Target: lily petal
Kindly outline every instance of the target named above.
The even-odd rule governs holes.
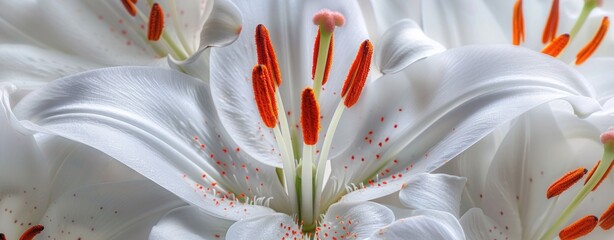
[[[369,239],[373,240],[384,239],[403,239],[407,240],[432,239],[434,240],[465,239],[463,230],[457,219],[449,213],[436,211],[416,211],[415,215],[411,217],[398,220],[392,224],[375,232]]]
[[[448,212],[456,217],[459,217],[459,212],[461,195],[466,183],[466,178],[459,177],[445,174],[432,174],[424,173],[411,177],[410,179],[403,187],[399,193],[399,197],[403,205],[411,209],[423,209],[436,210]]]
[[[202,28],[200,35],[200,49],[208,47],[220,47],[225,46],[235,41],[238,37],[242,29],[242,17],[236,5],[227,0],[215,0],[208,16]]]
[[[317,236],[321,239],[336,239],[349,238],[364,239],[370,236],[379,229],[384,227],[390,224],[394,221],[395,217],[392,211],[384,206],[373,202],[342,202],[331,205],[321,222],[320,229]]]
[[[263,239],[280,239],[286,237],[291,238],[295,237],[300,238],[302,235],[302,231],[290,216],[280,213],[275,213],[238,221],[229,228],[225,239],[250,239],[256,236]]]
[[[481,209],[477,208],[472,208],[463,215],[459,221],[464,231],[465,235],[467,239],[494,239],[501,238],[503,239],[508,238],[502,231],[503,228],[483,213]]]
[[[176,239],[200,239],[205,240],[224,239],[227,231],[234,222],[224,219],[214,217],[202,211],[196,207],[188,206],[175,209],[164,216],[153,228],[149,240]]]
[[[27,45],[9,44],[2,44],[0,47],[0,81],[8,81],[17,85],[21,91],[31,90],[41,86],[54,79],[71,74],[84,71],[90,69],[102,67],[101,65],[97,64],[56,51]]]
[[[333,147],[345,151],[332,159],[332,177],[338,179],[335,185],[342,188],[351,183],[357,184],[364,183],[366,188],[347,194],[345,199],[369,191],[378,191],[381,196],[397,191],[412,173],[432,171],[456,156],[500,125],[541,104],[557,99],[565,99],[574,105],[577,114],[584,115],[599,110],[599,106],[591,97],[594,93],[581,76],[557,60],[545,57],[538,53],[508,46],[469,46],[450,50],[415,63],[405,70],[396,74],[389,74],[365,87],[364,98],[341,118],[341,126],[364,119],[366,123],[356,128],[365,132],[338,131],[336,138],[341,142],[333,142]],[[379,181],[368,184],[369,179],[374,180],[377,173]],[[356,139],[349,147],[346,139]]]
[[[432,55],[438,53],[445,51],[445,47],[425,35],[417,24],[411,20],[407,19],[398,22],[390,27],[382,36],[381,44],[376,45],[378,54],[375,55],[375,60],[378,65],[381,72],[385,74],[398,72],[416,61]]]
[[[251,77],[251,70],[257,62],[254,38],[254,29],[259,24],[263,24],[268,28],[280,67],[283,82],[279,88],[290,127],[300,139],[300,133],[295,128],[299,123],[299,110],[300,104],[298,96],[305,86],[312,85],[310,77],[312,56],[317,27],[312,24],[312,15],[323,8],[341,12],[346,18],[346,25],[335,29],[335,41],[342,44],[336,44],[330,76],[320,98],[321,113],[324,117],[321,125],[327,125],[338,102],[342,83],[350,67],[360,43],[367,38],[366,30],[357,3],[350,1],[324,1],[294,2],[272,0],[263,2],[239,1],[234,2],[243,12],[243,30],[235,43],[223,48],[211,49],[211,84],[214,100],[225,128],[229,131],[234,140],[258,160],[275,167],[281,167],[279,153],[272,133],[261,123],[254,99]]]
[[[252,198],[256,195],[273,197],[272,205],[286,205],[275,203],[285,201],[281,187],[273,169],[269,168],[254,161],[233,143],[225,131],[219,128],[220,124],[213,106],[208,85],[198,80],[174,71],[143,67],[126,67],[105,69],[88,72],[55,81],[45,88],[30,94],[15,108],[16,114],[31,128],[53,133],[91,146],[113,157],[194,205],[210,211],[214,215],[231,219],[238,219],[270,212],[270,208],[237,202],[229,206],[218,202],[221,198],[246,197]],[[112,139],[112,141],[100,141],[100,139]],[[261,189],[260,184],[269,184]],[[255,192],[249,189],[260,189]]]

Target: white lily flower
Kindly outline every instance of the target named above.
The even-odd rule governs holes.
[[[37,234],[39,239],[117,239],[146,238],[151,228],[168,210],[186,205],[172,194],[107,156],[92,148],[57,137],[35,134],[21,126],[10,109],[10,94],[14,93],[15,87],[7,84],[0,84],[0,188],[0,239],[33,239]]]
[[[270,1],[265,3],[236,2],[244,15],[244,30],[237,41],[227,47],[213,50],[211,54],[211,79],[207,83],[170,70],[138,67],[112,68],[88,72],[61,79],[27,96],[14,110],[27,128],[58,135],[90,146],[120,161],[193,205],[169,213],[152,232],[152,238],[178,235],[204,238],[258,236],[274,238],[315,234],[322,238],[353,236],[357,238],[405,236],[407,229],[421,229],[426,237],[464,239],[456,221],[459,183],[459,178],[422,177],[418,173],[431,172],[476,142],[499,125],[534,107],[555,99],[564,99],[573,104],[578,114],[589,114],[597,109],[593,91],[579,75],[560,62],[533,52],[505,46],[474,46],[445,51],[420,61],[404,52],[442,51],[422,34],[415,35],[418,40],[396,52],[380,48],[375,54],[382,52],[381,62],[392,62],[379,72],[396,72],[366,79],[373,49],[367,40],[366,27],[357,5],[352,2],[331,3]],[[406,208],[429,210],[411,215],[406,219],[382,205],[370,201],[396,192],[413,183],[419,186],[430,182],[450,193],[439,203],[430,204],[425,199],[442,193],[416,187],[400,193],[400,200]],[[338,15],[344,15],[345,26],[334,30],[335,52],[329,66],[329,41],[334,25],[341,25]],[[313,20],[320,24],[320,46],[313,50],[317,28],[312,25]],[[425,228],[436,219],[447,219],[440,227]],[[382,47],[387,41],[401,43],[397,37],[382,37]],[[210,222],[205,229],[199,229],[193,221]],[[349,91],[342,91],[342,81],[347,75]],[[324,7],[338,12],[324,11],[311,17]],[[320,125],[326,134],[317,133]],[[313,58],[316,66],[307,64]],[[313,85],[315,90],[302,90]],[[279,61],[272,60],[273,51]],[[405,33],[402,38],[413,40]],[[325,75],[329,79],[323,88]],[[352,65],[357,48],[359,53]]]
[[[495,238],[500,239],[552,239],[560,235],[560,239],[568,239],[568,234],[562,232],[564,228],[581,219],[589,219],[580,223],[588,226],[582,234],[588,234],[584,239],[610,239],[614,234],[609,228],[608,218],[612,213],[606,214],[606,209],[610,208],[613,200],[609,191],[613,186],[614,182],[606,171],[605,179],[592,193],[588,175],[584,176],[584,169],[591,170],[602,157],[603,145],[598,137],[614,120],[610,110],[595,114],[586,119],[579,119],[569,112],[546,105],[530,112],[513,123],[503,136],[490,136],[484,139],[444,167],[444,171],[468,177],[468,184],[463,199],[464,209],[472,208],[461,217],[461,222],[468,238],[475,239]],[[566,180],[576,176],[582,180],[556,196],[562,182],[555,183],[556,179],[571,171]],[[585,187],[589,197],[576,199],[576,195],[580,195]],[[595,184],[602,178],[595,178]],[[594,215],[598,220],[593,223]],[[606,163],[603,170],[608,168]]]
[[[169,66],[190,72],[189,63],[202,60],[199,56],[209,47],[225,46],[235,40],[241,30],[241,17],[236,6],[227,0],[199,1],[168,0],[160,1],[145,0],[141,1],[123,0],[104,1],[90,0],[84,1],[76,0],[59,3],[54,1],[9,1],[3,1],[0,11],[0,75],[0,81],[10,81],[25,90],[32,89],[54,79],[86,70],[108,66],[135,65],[144,65]],[[206,68],[204,72],[193,71],[199,75],[208,75]]]

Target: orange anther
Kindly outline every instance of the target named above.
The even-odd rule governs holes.
[[[560,178],[556,181],[548,188],[547,193],[547,199],[557,196],[572,186],[578,181],[586,174],[587,170],[586,168],[579,168],[577,169],[567,173]]]
[[[44,230],[44,227],[41,225],[36,225],[31,227],[24,232],[19,239],[20,240],[30,240],[35,239],[33,238]]]
[[[131,3],[137,4],[138,2],[138,0],[130,0],[133,2]]]
[[[159,40],[162,34],[164,26],[164,14],[162,9],[158,3],[154,3],[151,9],[150,15],[149,18],[148,30],[147,37],[148,35],[148,40],[152,41],[156,41]]]
[[[267,29],[264,25],[260,24],[256,27],[255,38],[257,53],[258,63],[266,66],[272,74],[270,74],[273,78],[278,87],[282,82],[281,75],[273,46],[271,42],[269,34]]]
[[[520,45],[521,42],[524,42],[525,38],[524,33],[524,21],[522,5],[522,0],[516,0],[515,5],[514,3],[513,22],[513,32],[512,41],[513,45]]]
[[[570,38],[570,34],[562,34],[550,42],[547,46],[543,48],[541,52],[545,54],[549,55],[553,57],[557,57],[565,48],[569,42]]]
[[[585,45],[578,53],[576,57],[576,65],[579,65],[585,62],[596,50],[605,36],[607,32],[609,25],[609,21],[608,17],[603,17],[601,24],[598,30],[590,42]]]
[[[334,33],[331,33],[331,36],[329,45],[327,58],[323,77],[322,81],[322,85],[324,85],[327,81],[332,63],[333,47],[334,37]],[[312,70],[312,81],[315,77],[315,73],[317,65],[317,61],[319,52],[320,42],[320,31],[318,31],[315,42],[314,47],[313,59]]]
[[[595,191],[597,188],[609,174],[611,170],[614,165],[614,161],[613,161],[608,168],[603,176],[599,181],[592,190],[593,191]],[[600,159],[596,164],[591,170],[588,174],[588,176],[586,179],[584,184],[586,185],[596,170],[599,165],[601,161]]]
[[[558,25],[559,17],[559,0],[553,0],[548,19],[543,31],[542,39],[542,43],[546,44],[547,43],[551,41],[555,38]]]
[[[586,235],[592,231],[596,226],[599,219],[595,216],[590,215],[582,218],[560,231],[559,236],[560,240],[566,240],[575,239]]]
[[[273,128],[277,125],[277,107],[275,97],[275,89],[272,80],[270,76],[270,72],[265,65],[260,64],[253,67],[252,77],[253,87],[255,99],[261,118],[266,127]]]
[[[370,68],[371,61],[373,53],[373,46],[369,40],[364,40],[359,49],[356,57],[351,67],[343,86],[341,96],[345,98],[344,105],[348,108],[352,107],[358,100],[364,87]]]
[[[134,1],[128,0],[121,0],[122,3],[127,12],[132,16],[136,16],[137,12],[136,6],[134,5],[135,3]]]
[[[604,211],[600,218],[599,225],[602,229],[607,230],[608,230],[614,226],[614,203],[612,203],[608,208],[606,211]]]
[[[318,133],[320,129],[320,115],[319,106],[315,97],[315,92],[309,87],[302,91],[301,102],[301,113],[300,120],[302,128],[304,144],[309,145],[315,145],[318,140]]]

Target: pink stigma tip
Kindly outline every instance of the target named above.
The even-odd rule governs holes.
[[[609,143],[614,141],[614,127],[609,127],[608,130],[607,130],[601,134],[600,138],[602,143],[604,144]]]
[[[336,26],[339,27],[343,26],[345,23],[345,18],[341,13],[332,11],[328,9],[323,9],[314,14],[313,19],[313,23],[322,27],[325,31],[329,32],[333,32],[333,31]]]

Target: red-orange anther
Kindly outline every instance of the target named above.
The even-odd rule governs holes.
[[[138,0],[130,0],[133,2],[131,3],[137,4],[138,2]]]
[[[318,133],[320,129],[320,115],[319,106],[314,93],[313,89],[309,88],[309,87],[302,91],[301,102],[301,112],[300,121],[302,128],[304,144],[308,145],[315,145],[318,140]]]
[[[597,188],[609,174],[611,170],[614,165],[614,161],[613,161],[608,168],[603,176],[599,181],[592,190],[593,191],[595,191]],[[588,175],[584,183],[586,185],[590,179],[593,175],[599,165],[601,161],[600,159],[596,164],[591,170],[588,174]]]
[[[258,64],[265,65],[270,72],[270,74],[273,78],[274,82],[279,86],[282,82],[281,74],[276,56],[267,28],[264,25],[260,24],[256,27],[255,36],[256,48],[257,52]]]
[[[36,225],[31,227],[24,232],[19,239],[20,240],[30,240],[35,239],[33,238],[44,230],[44,227],[41,225]]]
[[[2,233],[0,233],[0,240],[6,240],[6,236]]]
[[[136,16],[137,12],[137,10],[135,4],[134,6],[135,2],[128,0],[121,0],[121,2],[128,13],[132,16]]]
[[[327,59],[326,60],[324,73],[322,81],[322,85],[324,85],[327,81],[332,63],[333,47],[334,37],[334,33],[331,33],[330,43],[329,43]],[[317,66],[317,61],[319,52],[320,42],[320,31],[318,31],[315,42],[314,47],[313,57],[312,72],[312,79],[316,78],[315,77],[315,73]]]
[[[548,19],[543,31],[542,39],[542,43],[546,44],[547,43],[551,41],[555,38],[558,26],[559,18],[559,0],[553,0]]]
[[[364,40],[359,49],[356,57],[349,71],[346,79],[343,86],[341,96],[345,98],[344,105],[348,108],[352,107],[358,100],[361,94],[365,84],[370,68],[371,61],[373,53],[373,46],[369,40]]]
[[[523,13],[522,0],[516,0],[515,5],[514,3],[513,20],[513,30],[512,41],[513,45],[518,45],[525,40],[524,31],[524,20]]]
[[[570,38],[570,34],[562,34],[550,42],[547,46],[543,48],[541,52],[545,54],[549,55],[553,57],[557,57],[565,48],[569,42]]]
[[[573,223],[560,231],[559,236],[560,240],[569,240],[578,238],[586,235],[592,231],[596,226],[598,222],[598,217],[590,215],[582,218]]]
[[[612,203],[602,214],[600,218],[599,225],[602,229],[607,230],[608,230],[614,226],[614,203]]]
[[[265,65],[260,64],[253,67],[252,77],[253,87],[255,99],[259,113],[263,122],[266,127],[272,128],[276,126],[278,113],[277,106],[274,94],[275,94],[275,89],[272,80],[270,76],[270,72]]]
[[[158,3],[154,3],[151,9],[149,17],[148,30],[147,34],[148,40],[152,41],[156,41],[159,40],[163,32],[164,26],[164,13],[162,9]]]
[[[587,170],[586,168],[579,168],[577,169],[567,173],[560,178],[551,185],[548,189],[546,194],[548,199],[557,196],[572,186],[578,181],[586,174]]]
[[[606,34],[609,26],[609,20],[607,16],[603,18],[601,24],[598,30],[590,42],[585,45],[578,53],[576,56],[576,65],[579,65],[585,62],[596,50],[602,41]]]

